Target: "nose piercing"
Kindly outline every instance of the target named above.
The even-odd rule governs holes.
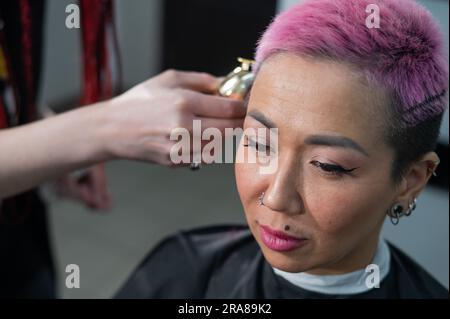
[[[258,205],[260,206],[264,205],[263,201],[264,195],[265,194],[263,191],[262,193],[258,198]]]

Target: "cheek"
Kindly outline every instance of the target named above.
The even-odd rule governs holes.
[[[257,203],[258,198],[264,190],[265,181],[264,177],[259,172],[259,166],[255,163],[242,163],[236,162],[235,167],[235,174],[237,189],[246,215],[250,214],[251,210],[251,206],[253,203]],[[237,153],[243,152],[244,147],[240,146]]]
[[[245,209],[251,199],[257,193],[258,185],[257,172],[256,168],[254,164],[242,163],[235,163],[235,169],[236,183],[239,195]]]
[[[335,235],[344,232],[349,232],[353,233],[366,230],[379,222],[384,217],[384,213],[380,212],[379,205],[380,195],[383,194],[384,189],[373,189],[373,187],[362,187],[360,185],[349,187],[335,187],[319,193],[317,189],[311,192],[306,197],[308,206],[317,229],[321,232]]]
[[[308,210],[311,212],[312,218],[316,228],[321,232],[331,234],[339,232],[343,228],[351,221],[353,215],[352,210],[348,205],[353,205],[354,203],[349,202],[348,195],[345,195],[341,192],[327,192],[325,196],[316,192],[313,192],[305,196],[305,200],[308,206]]]

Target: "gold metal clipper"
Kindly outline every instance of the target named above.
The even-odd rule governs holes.
[[[237,60],[242,64],[235,68],[232,72],[227,75],[220,85],[218,91],[221,96],[228,97],[235,99],[243,100],[246,96],[250,89],[253,83],[254,78],[254,74],[252,72],[252,66],[255,62],[255,61],[239,57]]]

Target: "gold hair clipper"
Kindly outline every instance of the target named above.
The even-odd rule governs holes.
[[[249,92],[254,80],[254,75],[252,72],[252,66],[255,62],[255,61],[239,57],[237,60],[242,64],[235,68],[232,72],[227,75],[220,85],[218,91],[221,96],[242,100],[246,97],[247,93]]]

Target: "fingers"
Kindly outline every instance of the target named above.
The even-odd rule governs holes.
[[[199,119],[201,120],[202,130],[209,128],[216,128],[218,129],[223,133],[221,134],[225,133],[225,129],[228,128],[233,129],[238,128],[242,128],[244,120],[243,118],[237,119],[219,119],[209,118],[207,119]]]
[[[87,206],[91,207],[95,205],[93,196],[90,191],[86,185],[82,183],[72,176],[66,176],[59,179],[55,185],[57,194],[62,197],[65,197],[74,201],[82,203]]]
[[[223,97],[210,95],[201,94],[196,92],[185,90],[183,93],[187,101],[187,108],[192,111],[193,114],[200,117],[217,118],[232,118],[236,119],[245,117],[246,113],[246,110],[244,102],[239,100],[235,100]]]
[[[96,198],[94,194],[92,193],[90,188],[87,184],[83,184],[78,182],[75,182],[73,193],[73,199],[82,203],[88,207],[92,209],[97,209],[98,204],[96,202]]]
[[[111,208],[111,197],[108,191],[106,175],[102,164],[100,164],[87,169],[85,174],[80,177],[72,176],[68,175],[58,180],[56,184],[56,191],[60,196],[69,198],[75,201],[82,203],[88,207],[95,210],[103,210]]]
[[[213,94],[217,92],[221,80],[207,73],[197,72],[179,71],[173,70],[169,70],[164,72],[160,76],[160,81],[165,85],[171,88],[181,88],[209,94]]]
[[[103,164],[98,164],[92,168],[91,178],[90,185],[89,185],[91,189],[94,201],[93,201],[95,208],[100,209],[106,209],[110,208],[111,204],[111,197],[108,191],[107,180],[105,170]]]

